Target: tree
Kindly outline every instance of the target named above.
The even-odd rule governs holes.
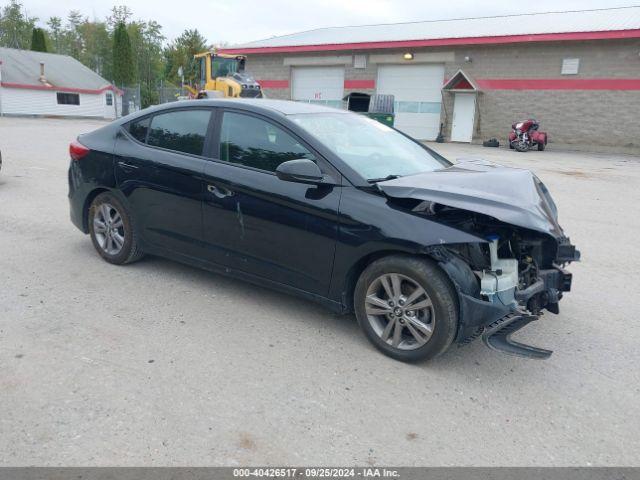
[[[12,48],[26,49],[30,48],[32,32],[37,18],[28,16],[23,10],[22,4],[17,0],[10,0],[10,3],[4,7],[0,13],[0,46]]]
[[[112,7],[111,12],[111,16],[107,17],[106,22],[110,29],[113,30],[121,23],[128,24],[130,19],[133,15],[132,11],[127,5],[121,5]]]
[[[83,52],[84,46],[80,30],[83,23],[88,22],[88,19],[82,17],[81,13],[76,10],[72,10],[68,13],[66,28],[64,34],[64,45],[65,51],[61,52],[76,58],[78,60]]]
[[[40,28],[34,28],[32,31],[31,50],[41,52],[47,52],[46,42],[45,37],[44,31]]]
[[[77,27],[77,31],[82,47],[81,51],[78,57],[79,61],[105,78],[112,78],[112,39],[105,22],[86,20]]]
[[[136,21],[129,24],[127,28],[131,42],[133,54],[136,61],[136,69],[141,87],[141,100],[143,108],[150,105],[158,103],[159,100],[157,92],[158,81],[162,78],[164,71],[164,66],[162,53],[164,37],[161,32],[162,28],[156,21]]]
[[[186,30],[165,49],[165,75],[168,80],[176,84],[180,84],[181,79],[178,73],[179,68],[182,67],[186,83],[195,83],[197,76],[197,65],[193,57],[196,54],[208,50],[206,39],[201,35],[197,29]]]
[[[126,25],[122,21],[116,25],[113,35],[113,79],[116,84],[122,86],[134,83],[136,79],[136,73],[132,53],[131,44]]]
[[[51,43],[52,48],[55,53],[63,53],[64,34],[62,26],[62,18],[54,16],[49,18],[47,22],[49,36]]]

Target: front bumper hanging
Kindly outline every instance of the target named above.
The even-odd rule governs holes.
[[[482,336],[483,342],[490,348],[507,354],[535,359],[547,359],[552,355],[552,351],[527,345],[511,340],[511,335],[539,318],[537,315],[532,315],[524,313],[510,313],[485,327]]]

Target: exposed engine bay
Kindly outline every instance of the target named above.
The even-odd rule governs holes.
[[[468,161],[434,172],[396,179],[381,184],[380,188],[397,206],[429,219],[471,234],[479,238],[477,243],[446,244],[428,249],[428,253],[434,257],[453,280],[459,291],[463,321],[459,341],[463,343],[481,335],[489,347],[513,354],[536,358],[548,358],[550,351],[520,344],[509,339],[512,333],[539,317],[544,310],[557,314],[563,293],[570,291],[572,276],[563,268],[570,262],[579,260],[580,254],[565,235],[557,220],[557,209],[546,188],[536,176],[525,170],[513,169],[484,162]]]
[[[545,308],[554,313],[559,313],[558,302],[562,297],[562,292],[569,291],[571,283],[571,274],[562,269],[565,264],[577,259],[574,248],[570,248],[569,239],[565,237],[560,241],[546,235],[507,225],[475,213],[439,205],[435,211],[429,209],[429,215],[435,220],[479,236],[488,242],[446,246],[449,250],[456,253],[469,265],[479,281],[481,297],[485,300],[507,306],[516,306],[524,308],[534,315],[538,315]],[[421,211],[424,202],[414,207],[413,211]]]

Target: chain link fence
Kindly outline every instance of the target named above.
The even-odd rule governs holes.
[[[115,117],[119,118],[141,110],[145,101],[147,106],[157,104],[163,104],[189,98],[189,93],[186,88],[181,87],[168,83],[161,82],[157,87],[151,87],[151,93],[148,88],[145,99],[142,98],[141,86],[140,84],[125,86],[112,85],[122,94],[117,97],[118,101],[113,106],[115,113]]]
[[[125,116],[140,110],[141,108],[141,99],[140,84],[130,86],[122,86],[118,88],[123,92],[122,99],[122,110],[119,116]]]
[[[161,83],[157,90],[158,92],[158,98],[160,104],[172,102],[176,101],[187,96],[187,94],[183,88],[176,86],[171,84]]]

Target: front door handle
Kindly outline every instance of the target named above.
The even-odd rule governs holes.
[[[211,193],[217,197],[222,199],[223,198],[230,197],[234,195],[234,192],[224,187],[221,187],[214,185],[209,184],[206,189]]]

